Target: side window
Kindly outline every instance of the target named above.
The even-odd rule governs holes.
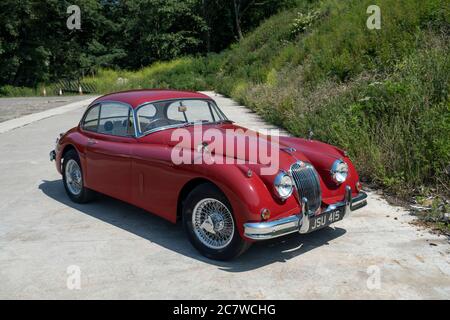
[[[125,105],[113,103],[105,103],[101,105],[100,113],[100,117],[98,127],[98,132],[104,134],[126,137],[127,136],[132,136],[134,133],[134,128],[132,112],[131,108]]]
[[[98,128],[98,121],[100,108],[97,104],[97,106],[90,108],[85,117],[83,122],[82,127],[84,130],[96,132]]]
[[[148,104],[138,109],[137,115],[139,128],[140,132],[144,132],[150,129],[151,129],[151,125],[156,121],[155,117],[157,113],[157,111],[156,107],[152,104]]]

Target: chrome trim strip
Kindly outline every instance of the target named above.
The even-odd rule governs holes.
[[[244,224],[244,233],[247,238],[254,240],[263,240],[276,238],[282,236],[296,232],[303,234],[308,233],[311,217],[307,214],[299,214],[272,221],[266,222],[253,222]],[[367,193],[361,192],[356,196],[352,198],[351,193],[351,188],[347,186],[343,201],[330,205],[321,213],[323,214],[339,208],[344,208],[344,218],[347,218],[351,212],[359,209],[367,205]],[[307,199],[302,199],[302,212],[307,212],[309,211]]]

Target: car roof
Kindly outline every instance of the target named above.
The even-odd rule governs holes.
[[[141,90],[132,90],[113,93],[105,95],[95,100],[92,104],[104,101],[114,101],[128,104],[132,107],[135,108],[143,104],[148,102],[152,102],[164,100],[179,99],[205,99],[212,100],[209,96],[201,93],[189,91],[174,90],[162,89],[143,89]]]

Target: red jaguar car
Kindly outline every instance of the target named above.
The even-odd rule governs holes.
[[[262,134],[241,127],[229,120],[210,97],[200,93],[170,90],[136,90],[110,94],[97,99],[87,109],[78,126],[61,135],[50,155],[51,160],[55,160],[58,172],[62,174],[65,190],[72,201],[85,204],[97,192],[125,201],[175,223],[180,219],[193,246],[208,258],[226,260],[236,257],[245,251],[252,242],[274,238],[293,233],[304,234],[321,229],[348,216],[351,212],[367,205],[367,195],[362,191],[357,172],[346,153],[336,147],[315,140]],[[267,154],[275,160],[270,164],[256,152],[271,149]]]

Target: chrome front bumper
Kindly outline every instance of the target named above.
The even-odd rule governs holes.
[[[247,238],[255,240],[264,240],[278,237],[297,232],[303,234],[308,233],[311,218],[310,214],[301,214],[291,216],[277,220],[266,222],[248,223],[244,224],[244,233]],[[367,193],[361,192],[356,196],[352,198],[351,188],[347,187],[343,201],[331,205],[320,214],[322,215],[337,209],[343,209],[344,218],[348,217],[351,212],[359,209],[367,205]],[[309,212],[306,198],[305,200],[304,198],[302,212]]]

